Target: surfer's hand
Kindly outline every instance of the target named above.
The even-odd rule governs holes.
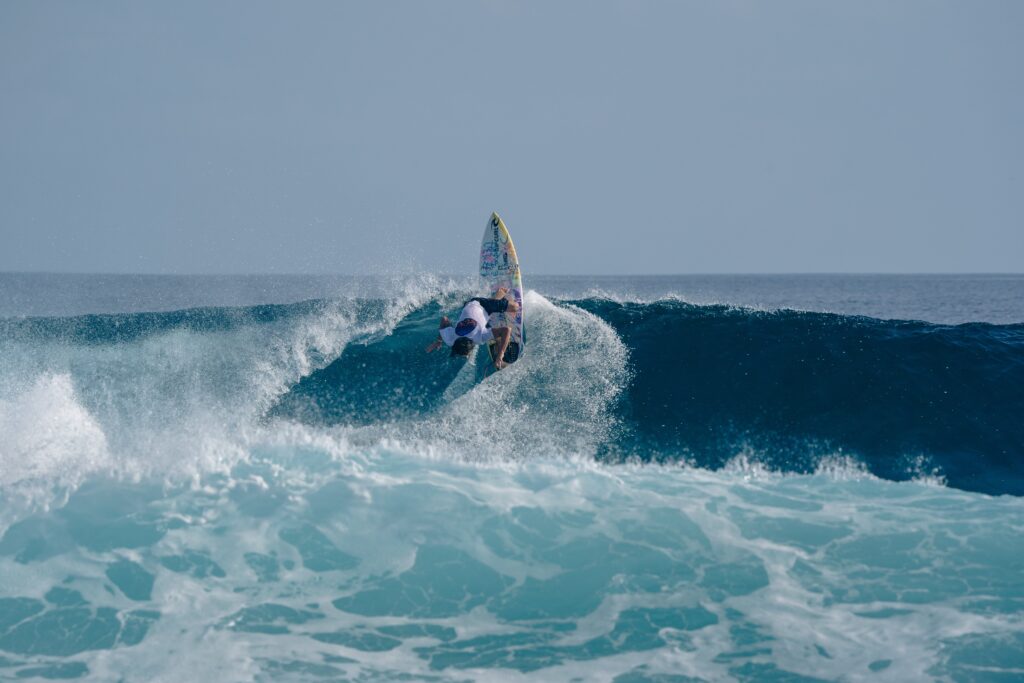
[[[494,363],[495,369],[499,370],[503,369],[507,364],[501,359],[495,359]]]
[[[504,287],[500,287],[495,293],[494,298],[497,299],[504,299],[508,292],[508,289]]]
[[[511,313],[515,313],[519,310],[519,306],[514,300],[510,300],[507,307],[507,312]]]
[[[426,347],[426,353],[430,353],[436,350],[440,346],[442,342],[440,340],[436,340]]]

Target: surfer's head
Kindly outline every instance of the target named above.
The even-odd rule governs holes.
[[[465,337],[459,337],[453,344],[451,348],[451,356],[457,356],[468,357],[468,356],[474,345],[470,339]]]

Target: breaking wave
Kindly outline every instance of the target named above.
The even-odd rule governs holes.
[[[349,299],[158,313],[0,319],[0,677],[111,680],[595,680],[616,682],[702,680],[1007,680],[1023,671],[1019,547],[1024,510],[1022,485],[1024,325],[941,325],[790,311],[760,311],[666,300],[644,303],[598,298],[553,301],[533,291],[525,299],[531,340],[521,361],[494,376],[480,358],[467,362],[424,352],[441,313],[456,308],[470,292],[453,284],[426,281],[390,299]]]

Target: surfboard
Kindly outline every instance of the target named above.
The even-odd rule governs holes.
[[[507,288],[519,305],[519,309],[514,317],[506,313],[497,313],[489,315],[489,323],[492,328],[506,326],[511,327],[511,340],[503,358],[506,363],[515,363],[521,356],[526,342],[524,322],[523,289],[520,265],[516,250],[507,228],[497,213],[492,213],[485,229],[480,252],[480,273],[487,296],[493,296],[502,287]],[[487,347],[492,363],[497,350],[496,343],[492,340]]]

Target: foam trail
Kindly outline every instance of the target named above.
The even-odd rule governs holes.
[[[600,444],[610,437],[615,418],[609,410],[621,389],[626,372],[627,351],[613,330],[593,315],[572,307],[558,307],[535,292],[527,291],[524,301],[531,311],[530,350],[519,362],[447,403],[437,419],[422,422],[412,429],[404,423],[402,429],[415,434],[415,443],[434,442],[448,443],[450,452],[504,459],[559,454],[592,457]]]

